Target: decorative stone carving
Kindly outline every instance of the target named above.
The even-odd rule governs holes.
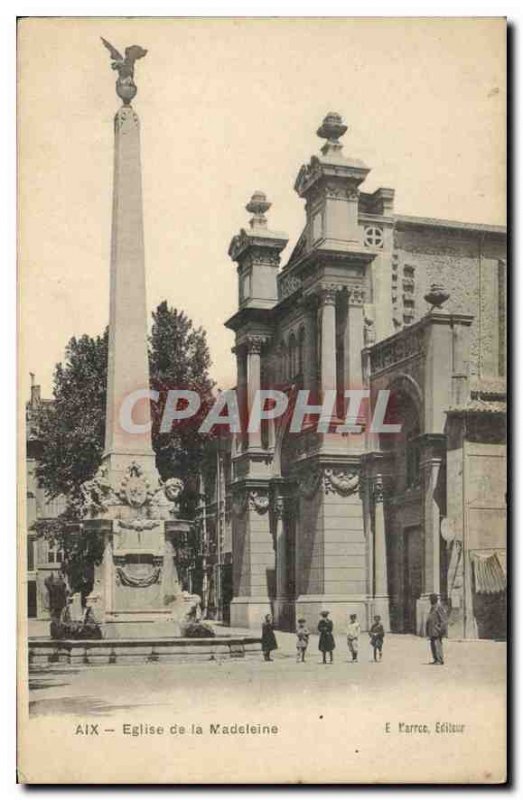
[[[321,285],[317,290],[317,295],[322,306],[323,305],[335,305],[336,301],[337,287],[328,285]]]
[[[348,497],[358,491],[359,487],[359,474],[357,470],[345,469],[325,468],[323,475],[324,490],[326,494],[332,493],[336,493],[344,497]]]
[[[391,367],[408,358],[423,354],[424,344],[424,338],[423,331],[405,329],[405,331],[397,334],[392,341],[388,341],[374,345],[371,352],[371,368],[374,373]]]
[[[264,490],[252,490],[249,494],[249,507],[261,515],[267,513],[270,504],[268,492]]]
[[[299,477],[298,486],[300,494],[307,499],[311,499],[317,493],[320,488],[327,494],[336,493],[343,497],[347,497],[355,493],[359,490],[360,483],[358,470],[354,468],[339,468],[329,467],[325,468],[313,467],[308,467],[301,472]]]
[[[384,489],[382,476],[379,475],[374,478],[372,485],[372,497],[375,504],[384,502]]]
[[[250,336],[246,338],[245,343],[247,350],[248,354],[260,354],[264,345],[268,343],[267,337],[261,336]]]
[[[269,251],[265,248],[259,248],[252,251],[248,260],[249,260],[251,265],[260,265],[260,264],[278,267],[280,263],[280,258],[279,254],[273,251]]]
[[[123,558],[115,557],[116,573],[116,582],[120,585],[135,588],[146,588],[159,582],[161,575],[161,564],[156,563],[142,564],[135,564],[129,563]]]
[[[279,299],[283,299],[289,296],[300,289],[301,289],[302,285],[302,281],[298,278],[294,276],[290,276],[280,280],[279,285]]]
[[[347,289],[348,297],[348,301],[350,305],[359,306],[364,305],[366,297],[365,289],[362,287],[351,287]]]
[[[282,520],[285,512],[285,501],[283,495],[278,495],[273,498],[272,512],[277,519]]]
[[[119,528],[126,529],[141,532],[145,530],[151,530],[158,526],[159,522],[158,520],[144,519],[134,519],[132,520],[119,520]]]
[[[375,342],[376,338],[374,320],[368,317],[364,317],[364,343],[366,347],[372,346]]]
[[[363,238],[365,246],[379,249],[383,248],[384,241],[383,230],[380,226],[370,225],[364,228]]]
[[[173,503],[177,503],[182,492],[184,487],[183,481],[178,478],[170,478],[163,484],[163,488],[166,498]]]
[[[139,508],[151,501],[155,493],[152,489],[149,481],[145,476],[142,468],[138,463],[133,461],[129,466],[117,493],[118,497],[125,503],[134,508]]]
[[[102,466],[98,470],[94,478],[84,483],[81,488],[81,502],[87,515],[95,515],[98,513],[107,511],[110,506],[115,505],[118,501],[108,477],[108,471],[106,466]]]

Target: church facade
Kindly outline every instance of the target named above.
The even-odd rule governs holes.
[[[237,434],[231,452],[217,454],[217,463],[226,458],[226,476],[214,481],[222,487],[215,516],[221,531],[230,531],[230,552],[220,556],[230,572],[231,603],[226,615],[232,625],[258,628],[265,613],[272,613],[280,629],[292,629],[301,615],[311,624],[327,608],[336,626],[345,626],[349,613],[356,613],[364,630],[378,613],[389,631],[423,633],[430,593],[437,592],[449,608],[451,637],[503,637],[506,593],[505,447],[506,425],[506,235],[505,228],[402,215],[394,210],[394,189],[386,187],[367,193],[364,186],[370,168],[344,153],[341,140],[347,129],[338,113],[328,114],[317,132],[324,141],[321,151],[299,170],[294,189],[305,205],[305,227],[288,261],[279,264],[288,237],[269,226],[266,215],[271,203],[258,191],[247,205],[251,223],[231,240],[229,255],[238,268],[238,310],[225,324],[235,335],[238,393],[243,409],[251,407],[257,390],[272,387],[287,394],[290,406],[300,389],[309,390],[311,402],[321,403],[327,391],[336,390],[335,417],[343,421],[347,409],[346,390],[361,389],[369,407],[356,421],[360,431],[341,435],[333,424],[321,433],[311,416],[296,434],[289,431],[289,415],[265,423],[259,432]],[[389,391],[388,420],[401,427],[397,434],[374,433],[368,421],[381,390]]]

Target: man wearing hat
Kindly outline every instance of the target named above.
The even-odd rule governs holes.
[[[430,595],[430,608],[426,623],[426,634],[430,641],[431,652],[433,659],[432,664],[439,665],[444,665],[442,638],[447,635],[447,616],[445,610],[440,604],[438,595],[434,593]]]
[[[333,663],[333,651],[335,648],[335,642],[333,634],[333,622],[328,617],[330,612],[323,610],[325,611],[321,611],[321,618],[318,624],[319,638],[319,649],[322,653],[323,663],[326,664],[326,654],[329,653],[329,663]]]

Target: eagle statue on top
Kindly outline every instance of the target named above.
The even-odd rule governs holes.
[[[125,48],[125,57],[112,45],[105,39],[101,37],[102,42],[109,52],[112,60],[112,69],[118,71],[118,78],[116,84],[116,90],[118,95],[123,101],[125,105],[129,105],[131,101],[137,93],[137,88],[134,82],[134,65],[137,60],[144,57],[148,51],[140,46],[134,45]]]

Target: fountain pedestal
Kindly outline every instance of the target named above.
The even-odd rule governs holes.
[[[190,530],[190,521],[176,518],[177,509],[176,500],[182,489],[181,481],[172,479],[164,484],[156,477],[157,487],[151,489],[151,482],[138,463],[132,462],[121,478],[120,486],[115,485],[106,467],[102,466],[94,480],[84,485],[84,502],[91,511],[91,518],[85,519],[83,525],[84,535],[93,537],[92,544],[98,553],[92,592],[87,600],[95,620],[100,625],[103,637],[113,639],[181,636],[183,624],[195,603],[195,597],[182,591],[176,565],[176,551]]]

